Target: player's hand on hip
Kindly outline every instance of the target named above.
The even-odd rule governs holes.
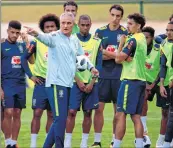
[[[39,85],[43,84],[43,81],[37,77],[36,76],[32,76],[30,79],[36,84],[40,84]]]
[[[99,71],[95,68],[94,67],[91,69],[92,77],[99,77]]]
[[[31,35],[32,36],[37,37],[38,36],[38,32],[32,28],[25,26],[23,27],[27,29],[27,34]]]
[[[1,87],[0,90],[1,100],[4,100],[4,92]]]
[[[167,92],[164,86],[162,85],[160,85],[160,93],[162,97],[167,98]]]
[[[86,87],[84,83],[79,80],[77,82],[76,80],[77,86],[78,86],[80,90],[84,92]]]

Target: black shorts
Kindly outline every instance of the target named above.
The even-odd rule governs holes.
[[[118,102],[117,101],[118,92],[120,87],[121,81],[118,79],[99,79],[98,86],[99,98],[99,102],[109,103],[113,102],[114,103]]]
[[[152,90],[151,89],[151,94],[149,95],[147,100],[149,101],[153,101],[155,95],[156,93],[156,100],[157,98],[156,102],[156,106],[159,107],[163,108],[164,109],[168,109],[169,108],[170,100],[170,90],[168,86],[165,86],[166,91],[167,91],[168,96],[169,97],[165,98],[160,95],[160,87],[157,85],[156,84]]]

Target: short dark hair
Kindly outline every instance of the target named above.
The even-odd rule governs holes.
[[[169,19],[170,22],[172,18],[173,20],[173,14],[172,14]]]
[[[115,9],[121,11],[123,17],[124,13],[124,10],[122,6],[120,5],[112,5],[109,10],[110,13],[112,9]]]
[[[45,22],[50,21],[56,22],[55,23],[58,30],[60,28],[60,24],[59,17],[54,14],[49,14],[51,13],[47,14],[41,17],[39,21],[39,27],[44,33],[44,26]]]
[[[65,7],[68,6],[75,6],[76,8],[77,11],[78,9],[78,7],[77,3],[71,0],[72,1],[66,1],[63,6],[65,11]]]
[[[79,23],[81,19],[84,20],[89,20],[91,23],[91,19],[89,15],[83,14],[85,15],[81,15],[79,18],[79,22],[78,20]]]
[[[173,21],[171,21],[167,24],[173,24]]]
[[[151,36],[154,37],[155,32],[154,28],[150,27],[151,26],[147,26],[143,28],[142,31],[142,32],[146,32],[150,33]]]
[[[9,27],[16,29],[21,30],[21,23],[19,21],[15,20],[11,20],[8,25],[8,28],[11,28]]]
[[[141,25],[140,29],[142,29],[145,25],[146,21],[144,16],[143,15],[138,13],[134,13],[134,14],[127,15],[129,16],[126,18],[131,19],[132,19],[137,23]]]

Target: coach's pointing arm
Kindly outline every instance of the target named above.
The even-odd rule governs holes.
[[[39,33],[35,30],[33,28],[27,27],[25,25],[25,27],[27,30],[27,34],[28,34],[35,37],[36,38],[41,42],[49,47],[54,48],[56,45],[54,41],[53,40],[54,34],[56,34],[56,32],[46,33]]]

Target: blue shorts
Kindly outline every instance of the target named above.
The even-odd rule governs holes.
[[[32,102],[32,109],[40,109],[44,110],[46,109],[50,111],[51,111],[50,105],[48,100],[48,96],[46,92],[45,81],[46,80],[43,80],[43,84],[39,85],[40,84],[35,85],[33,93]]]
[[[146,82],[138,80],[123,80],[121,83],[121,85],[118,93],[117,108],[117,112],[123,112],[127,114],[140,114],[142,113],[142,109],[143,105],[145,92]]]
[[[82,107],[83,111],[95,109],[97,109],[99,105],[98,96],[98,85],[96,84],[94,84],[92,91],[88,94],[80,90],[76,83],[75,82],[71,90],[70,95],[70,100],[69,109],[80,110],[81,103],[82,103]]]
[[[14,79],[6,79],[2,81],[2,88],[4,92],[4,99],[2,103],[3,107],[6,108],[17,108],[21,109],[26,108],[26,85],[25,81],[22,81]]]
[[[121,81],[118,79],[99,79],[98,86],[99,98],[99,102],[109,103],[114,102],[112,103],[117,103],[117,99],[118,93],[120,87]]]

